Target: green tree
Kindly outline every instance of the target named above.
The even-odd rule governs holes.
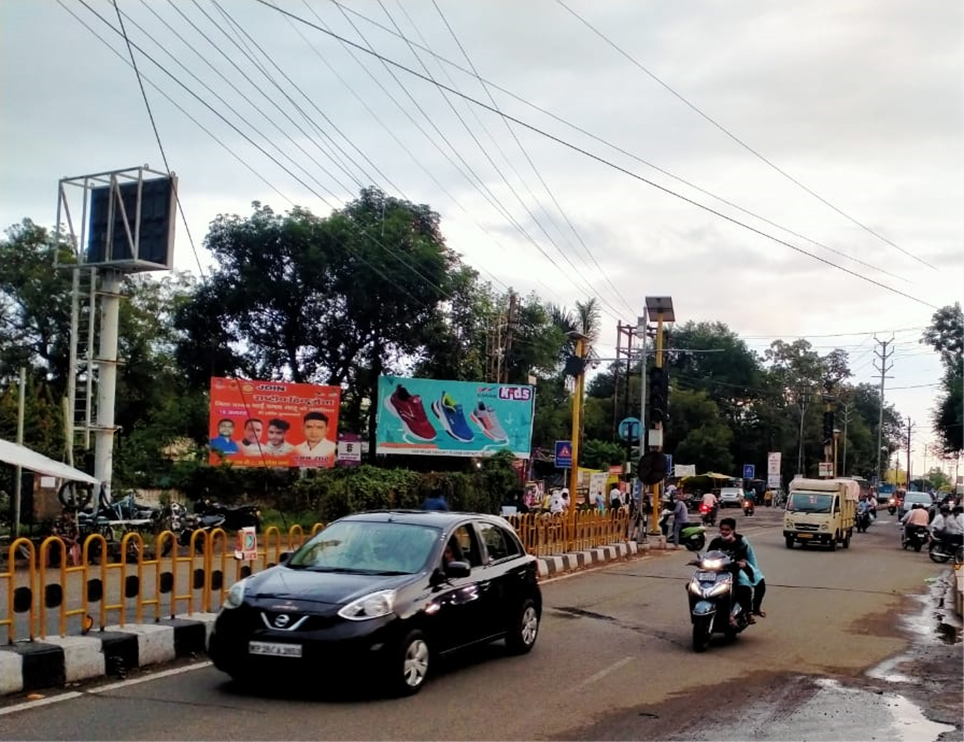
[[[941,388],[933,413],[932,421],[945,456],[958,456],[964,449],[964,317],[959,301],[952,306],[948,305],[935,312],[930,325],[926,330],[921,341],[933,347],[940,355],[944,371],[941,382]]]

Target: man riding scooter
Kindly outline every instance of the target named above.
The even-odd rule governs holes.
[[[712,490],[702,495],[702,499],[700,509],[704,525],[715,525],[718,509],[718,501]]]

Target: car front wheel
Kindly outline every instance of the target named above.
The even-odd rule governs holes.
[[[399,646],[392,666],[390,679],[392,692],[402,696],[415,694],[420,690],[429,672],[431,654],[429,646],[425,636],[421,631],[413,630],[407,634]]]
[[[509,650],[514,654],[526,654],[533,648],[538,635],[540,619],[538,610],[534,601],[530,598],[523,601],[515,622],[507,634],[506,643]]]

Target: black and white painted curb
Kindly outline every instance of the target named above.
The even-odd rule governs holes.
[[[599,564],[626,558],[648,549],[648,546],[640,545],[633,541],[627,541],[581,551],[538,558],[539,577],[546,577],[552,576]]]
[[[132,669],[171,661],[177,658],[203,655],[216,617],[215,613],[195,613],[190,616],[177,617],[150,624],[128,624],[123,627],[111,626],[85,636],[49,637],[31,642],[20,642],[0,647],[0,695],[61,687],[69,683],[108,676],[118,676]]]

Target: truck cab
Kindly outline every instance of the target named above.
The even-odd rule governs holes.
[[[834,551],[839,543],[845,549],[849,547],[855,524],[856,504],[859,498],[859,484],[852,480],[830,479],[800,479],[792,480],[786,504],[783,533],[787,549],[792,547],[798,542],[804,545],[811,543],[826,545]]]

